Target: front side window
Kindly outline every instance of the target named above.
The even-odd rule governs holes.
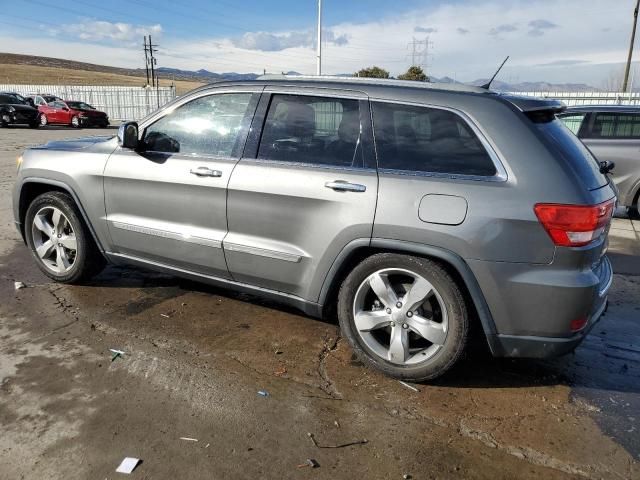
[[[640,114],[626,113],[603,113],[596,113],[591,130],[590,136],[594,138],[640,138]]]
[[[180,106],[154,123],[146,129],[143,139],[146,150],[160,152],[194,155],[232,156],[242,136],[243,120],[248,115],[253,93],[228,93],[211,95],[198,98]]]
[[[492,176],[496,174],[496,167],[483,145],[469,125],[459,115],[446,110],[424,107],[378,102],[373,102],[374,134],[379,168],[417,172],[441,173],[463,175]]]
[[[285,95],[273,95],[266,118],[258,153],[258,158],[263,159],[332,166],[355,167],[362,167],[363,163],[361,144],[361,131],[359,113],[359,104],[357,100],[309,96]]]
[[[578,135],[582,124],[586,114],[582,113],[578,113],[574,114],[570,114],[560,115],[559,118],[575,135]]]

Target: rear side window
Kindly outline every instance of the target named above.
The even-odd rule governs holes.
[[[603,112],[596,113],[590,133],[590,138],[632,138],[636,139],[640,138],[640,114],[626,113],[612,113]]]
[[[570,114],[560,115],[559,117],[566,127],[570,130],[576,135],[578,135],[586,114],[582,113],[575,114]]]
[[[258,158],[262,159],[331,166],[356,167],[363,167],[363,158],[361,146],[361,132],[359,112],[359,104],[357,100],[323,97],[288,95],[273,95],[266,118],[258,153]]]
[[[373,102],[374,131],[379,168],[417,172],[443,173],[448,174],[486,176],[496,175],[496,168],[491,158],[481,142],[466,121],[451,111],[431,108],[379,102]]]

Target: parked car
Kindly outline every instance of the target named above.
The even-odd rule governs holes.
[[[37,128],[39,124],[38,121],[38,111],[30,105],[18,95],[14,93],[3,93],[0,93],[0,127],[5,127],[11,124],[24,124],[28,125],[32,128]]]
[[[573,351],[604,312],[613,271],[604,252],[616,194],[587,148],[554,116],[564,108],[560,102],[496,94],[478,87],[387,80],[266,77],[256,81],[219,83],[192,91],[140,121],[121,124],[118,136],[59,141],[24,151],[12,198],[15,221],[39,268],[57,282],[78,283],[97,273],[106,262],[144,267],[286,302],[318,317],[336,311],[342,334],[362,360],[394,377],[417,381],[431,379],[448,371],[465,352],[473,323],[479,327],[495,357],[547,357]]]
[[[34,105],[37,107],[43,105],[45,105],[51,102],[58,101],[63,101],[63,99],[57,96],[50,94],[28,94],[27,98],[32,100]]]
[[[628,207],[631,214],[637,216],[640,196],[640,107],[632,106],[593,105],[570,107],[560,115],[561,120],[575,133],[600,161],[614,162],[615,166],[612,171],[612,178],[619,191],[618,197],[620,205]]]
[[[69,101],[55,100],[43,105],[39,105],[38,109],[40,113],[40,125],[44,126],[48,124],[59,124],[70,125],[76,128],[96,126],[104,128],[109,125],[109,119],[105,112],[99,111],[87,103],[78,101]]]

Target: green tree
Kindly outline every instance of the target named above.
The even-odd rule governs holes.
[[[419,81],[425,82],[429,81],[429,77],[425,74],[422,68],[418,66],[411,66],[406,72],[398,76],[398,79],[402,80],[406,80]]]
[[[355,73],[355,77],[379,78],[389,78],[389,72],[386,70],[376,66],[373,66],[368,68],[364,68]]]

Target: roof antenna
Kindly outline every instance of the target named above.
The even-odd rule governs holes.
[[[510,56],[507,56],[495,73],[488,82],[480,86],[480,88],[487,89],[487,90],[490,88],[491,84],[494,80],[505,64],[508,60]]]

